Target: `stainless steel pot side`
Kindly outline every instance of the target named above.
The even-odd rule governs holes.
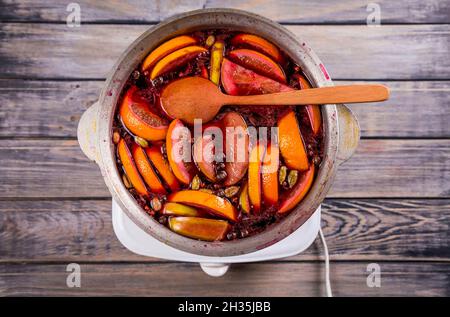
[[[359,124],[351,112],[345,105],[322,105],[323,126],[325,135],[324,142],[324,158],[312,188],[300,204],[286,217],[279,222],[270,226],[263,232],[254,236],[233,241],[213,242],[198,241],[178,235],[156,221],[142,210],[123,184],[115,162],[115,148],[112,142],[112,126],[118,99],[124,85],[132,71],[153,49],[168,39],[183,33],[210,28],[226,28],[259,35],[271,41],[283,50],[300,65],[314,86],[320,87],[333,85],[320,60],[307,44],[282,26],[266,18],[245,11],[228,9],[207,9],[189,12],[170,18],[148,30],[129,46],[116,63],[106,81],[98,101],[85,111],[80,120],[78,128],[78,140],[81,148],[88,158],[96,162],[113,197],[132,220],[141,228],[160,241],[177,249],[195,254],[209,256],[230,256],[248,253],[265,248],[284,238],[301,226],[312,214],[324,199],[334,179],[338,166],[350,157],[356,149],[359,139]]]

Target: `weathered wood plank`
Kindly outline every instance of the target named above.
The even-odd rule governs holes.
[[[99,170],[96,164],[89,162],[80,149],[77,142],[72,140],[68,141],[54,140],[50,141],[34,140],[23,141],[19,140],[14,141],[2,140],[0,144],[0,155],[1,159],[0,172],[2,179],[0,186],[0,197],[100,197],[110,196]]]
[[[328,243],[331,260],[397,260],[446,261],[450,260],[450,238],[449,234],[450,216],[450,200],[390,200],[386,199],[354,200],[343,200],[327,199],[322,205],[323,230]],[[107,200],[90,200],[56,201],[41,200],[37,201],[0,201],[0,262],[58,261],[62,262],[127,261],[152,262],[159,259],[148,258],[136,255],[125,249],[116,238],[111,224],[111,202]],[[299,256],[291,257],[285,260],[318,260],[322,258],[321,242],[317,240],[313,246]]]
[[[329,196],[336,197],[450,197],[450,184],[448,180],[450,176],[450,140],[361,140],[354,156],[340,167]]]
[[[212,278],[203,273],[197,264],[172,263],[120,264],[81,264],[81,288],[67,288],[66,281],[68,274],[65,264],[44,265],[40,264],[16,265],[8,265],[0,264],[0,296],[35,295],[57,295],[66,296],[73,295],[94,296],[109,295],[164,296],[325,296],[324,265],[320,263],[304,263],[300,262],[282,263],[265,263],[233,265],[227,274],[220,278]],[[450,266],[446,263],[406,263],[384,262],[379,263],[381,271],[381,287],[367,287],[367,267],[370,262],[341,262],[331,264],[331,282],[335,296],[449,296],[448,281]]]
[[[346,197],[350,198],[379,197],[450,197],[450,140],[373,140],[362,140],[354,157],[340,167],[336,180],[328,197]],[[109,195],[97,166],[86,159],[79,148],[77,141],[45,140],[7,140],[0,140],[0,174],[2,178],[0,185],[0,197],[104,197]]]
[[[353,110],[359,121],[361,130],[362,137],[425,137],[446,138],[450,136],[450,97],[450,81],[426,82],[381,82],[388,86],[391,92],[389,100],[383,103],[369,104],[354,104],[348,106]],[[342,82],[336,81],[336,84],[350,84],[355,82]]]
[[[305,0],[284,0],[278,1],[264,0],[260,1],[218,0],[195,0],[147,1],[143,0],[121,1],[104,1],[82,0],[76,2],[80,4],[82,23],[91,22],[150,22],[159,21],[175,14],[187,11],[205,8],[224,7],[245,10],[260,14],[280,22],[301,23],[356,23],[365,24],[371,10],[367,10],[368,2],[363,0],[346,0],[337,2],[332,0],[313,2]],[[407,2],[398,1],[379,0],[375,2],[380,6],[382,23],[450,23],[449,15],[450,1],[429,0],[423,1],[416,0]],[[42,0],[38,1],[27,0],[17,1],[3,1],[3,9],[0,13],[0,19],[4,21],[53,21],[65,22],[68,14],[66,10],[68,2],[58,0],[51,3]]]
[[[349,25],[337,27],[328,25],[314,26],[286,26],[311,45],[327,67],[332,77],[336,79],[446,79],[450,78],[450,60],[447,55],[450,48],[450,25],[394,25],[375,27]],[[149,27],[145,25],[86,25],[79,28],[71,28],[61,24],[23,24],[7,23],[0,25],[0,72],[4,78],[104,78],[115,61],[129,44]]]
[[[98,99],[103,82],[99,81],[64,82],[46,81],[8,80],[0,80],[0,137],[76,137],[78,122],[82,113]]]
[[[47,81],[7,80],[0,80],[0,137],[76,137],[77,123],[82,112],[98,98],[103,82],[99,81]],[[360,121],[362,136],[367,137],[439,137],[443,138],[450,137],[450,81],[441,81],[433,82],[426,81],[422,82],[382,82],[391,88],[391,95],[390,100],[383,104],[350,105]],[[352,82],[337,81],[336,84],[348,84]]]

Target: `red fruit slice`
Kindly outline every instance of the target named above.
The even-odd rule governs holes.
[[[194,143],[193,150],[193,158],[198,168],[210,181],[215,182],[216,180],[216,174],[214,165],[215,157],[215,152],[214,141],[211,135],[204,135],[197,138]]]
[[[269,144],[267,147],[266,153],[264,157],[264,161],[262,167],[262,191],[264,199],[265,204],[269,206],[275,205],[278,201],[278,178],[279,156],[279,148],[274,144]]]
[[[287,110],[278,120],[278,135],[280,151],[285,163],[288,168],[303,171],[307,170],[309,165],[308,159],[295,112],[291,110]]]
[[[262,194],[261,177],[262,162],[265,152],[265,146],[260,143],[254,146],[250,154],[248,174],[248,193],[249,197],[252,207],[253,212],[258,213],[261,207],[261,198]]]
[[[132,146],[131,151],[134,161],[139,172],[152,192],[160,194],[165,194],[166,190],[161,182],[143,149],[138,145],[134,143]]]
[[[209,77],[208,70],[206,67],[207,66],[201,65],[200,69],[201,68],[200,76],[206,79],[210,78]]]
[[[119,157],[121,161],[126,174],[129,180],[133,186],[140,195],[146,196],[150,195],[141,176],[138,171],[130,151],[124,139],[121,139],[118,144],[118,151]]]
[[[321,126],[322,120],[320,106],[318,105],[308,105],[307,104],[306,109],[313,134],[316,135],[319,133]],[[300,75],[299,79],[300,89],[310,89],[311,87],[309,83],[306,78],[302,75]]]
[[[191,159],[190,153],[191,141],[191,135],[189,131],[182,122],[180,119],[174,119],[169,126],[166,139],[166,147],[169,164],[174,174],[178,180],[184,184],[188,185],[196,173],[196,169]]]
[[[249,156],[248,152],[249,144],[249,138],[247,130],[247,125],[243,117],[238,112],[227,112],[220,121],[225,139],[225,152],[226,156],[225,171],[227,172],[227,176],[224,182],[224,186],[230,186],[235,184],[241,180],[247,172]]]
[[[168,199],[169,202],[175,202],[189,205],[190,206],[201,208],[217,216],[225,218],[233,221],[237,221],[237,211],[235,207],[227,199],[220,197],[216,195],[205,192],[196,190],[183,190],[178,192],[171,194]]]
[[[306,195],[311,187],[314,178],[315,168],[313,163],[310,167],[306,172],[300,174],[299,178],[293,188],[286,192],[282,194],[280,199],[281,203],[279,207],[278,213],[284,213],[290,210],[296,206]]]
[[[238,47],[243,46],[252,48],[270,57],[279,63],[283,63],[283,58],[281,53],[279,49],[275,45],[264,39],[258,36],[250,34],[238,34],[230,41],[233,45]]]
[[[221,79],[222,85],[226,93],[232,95],[252,95],[263,94],[287,91],[291,91],[292,88],[272,79],[258,74],[253,71],[243,67],[224,58],[221,70]]]
[[[236,63],[241,65],[244,67],[254,71],[257,73],[286,84],[286,78],[283,69],[275,62],[271,59],[265,55],[253,50],[245,49],[238,49],[231,51],[228,55],[229,59]]]
[[[120,109],[120,116],[126,128],[136,135],[150,141],[163,140],[166,136],[168,125],[167,121],[153,113],[150,109],[150,104],[140,96],[137,87],[133,85],[126,93],[123,99]]]
[[[168,161],[164,157],[162,153],[161,145],[153,145],[145,149],[145,151],[150,160],[151,161],[161,177],[166,183],[169,187],[171,191],[177,191],[179,188],[179,183],[177,179],[171,170]]]
[[[216,241],[223,240],[226,236],[227,233],[231,228],[230,224],[227,221],[193,217],[171,217],[169,220],[169,226],[171,230],[177,233],[194,239],[198,239],[206,241]]]

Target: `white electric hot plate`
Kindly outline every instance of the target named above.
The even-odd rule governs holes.
[[[223,276],[227,271],[230,264],[235,263],[256,262],[276,259],[296,255],[307,249],[314,241],[317,236],[320,227],[321,211],[320,206],[304,224],[286,238],[266,248],[250,253],[241,255],[224,257],[204,256],[190,253],[176,249],[155,239],[140,228],[122,211],[120,206],[113,199],[112,206],[112,218],[114,231],[119,240],[127,249],[139,255],[177,261],[188,262],[195,262],[199,263],[205,273],[212,276]]]

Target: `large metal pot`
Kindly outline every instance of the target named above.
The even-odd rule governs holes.
[[[226,9],[209,9],[190,12],[172,17],[148,30],[129,46],[116,63],[106,81],[98,101],[87,110],[80,119],[78,130],[78,140],[84,153],[98,164],[107,185],[113,197],[132,220],[150,235],[175,248],[195,254],[211,256],[230,256],[248,253],[265,248],[284,238],[301,226],[312,214],[324,199],[331,185],[339,165],[350,157],[356,148],[359,138],[359,127],[356,119],[345,105],[322,105],[324,133],[324,158],[312,188],[300,204],[286,217],[279,222],[269,227],[262,233],[241,240],[218,242],[209,242],[193,240],[174,233],[147,215],[135,201],[123,184],[116,165],[114,145],[112,141],[112,125],[118,99],[124,85],[130,74],[149,52],[166,40],[177,35],[196,30],[211,28],[227,28],[257,34],[271,41],[283,50],[300,65],[313,85],[317,87],[329,86],[333,84],[320,60],[304,42],[282,26],[268,19],[245,11]]]

